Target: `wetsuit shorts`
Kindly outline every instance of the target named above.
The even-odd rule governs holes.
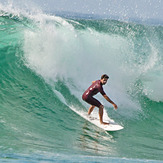
[[[82,99],[88,103],[94,106],[99,107],[101,106],[99,105],[102,105],[98,100],[91,96],[85,96],[83,93]]]

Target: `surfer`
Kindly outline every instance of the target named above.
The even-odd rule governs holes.
[[[114,107],[116,109],[117,109],[117,105],[107,96],[103,89],[103,84],[104,86],[107,82],[109,78],[108,75],[104,74],[105,75],[102,75],[100,80],[93,81],[91,86],[83,93],[82,98],[85,101],[91,105],[88,111],[88,115],[90,115],[94,108],[97,107],[99,108],[99,113],[100,123],[103,124],[108,124],[110,123],[103,122],[103,111],[104,107],[98,100],[93,97],[95,95],[100,92],[107,101],[111,103]]]

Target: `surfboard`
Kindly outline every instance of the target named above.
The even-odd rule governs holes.
[[[98,112],[93,111],[91,114],[92,115],[88,115],[86,112],[82,111],[79,111],[73,108],[71,108],[71,109],[83,118],[93,124],[102,129],[106,131],[115,131],[122,130],[124,127],[120,125],[113,121],[115,120],[111,119],[110,119],[105,110],[104,112],[103,121],[106,122],[110,123],[107,125],[101,124],[99,120],[99,117]]]

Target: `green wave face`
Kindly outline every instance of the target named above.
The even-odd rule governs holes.
[[[31,156],[31,159],[36,159],[41,155],[46,156],[53,161],[59,159],[56,154],[63,155],[66,160],[66,155],[81,155],[102,156],[114,158],[124,158],[158,160],[163,160],[162,132],[163,96],[162,90],[163,74],[163,68],[162,64],[163,58],[163,27],[122,22],[115,20],[103,20],[73,19],[63,18],[45,14],[32,16],[16,15],[1,11],[0,22],[0,111],[0,138],[1,142],[0,149],[0,157],[4,159],[4,155],[13,158],[20,159],[26,155]],[[98,80],[103,73],[106,73],[111,77],[104,89],[110,98],[117,103],[119,108],[116,113],[110,104],[106,102],[102,96],[96,96],[104,105],[108,115],[120,124],[124,126],[124,129],[118,132],[105,133],[82,118],[70,109],[70,107],[87,112],[89,105],[82,101],[81,96],[93,80]]]

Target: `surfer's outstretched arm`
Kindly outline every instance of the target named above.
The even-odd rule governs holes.
[[[113,105],[116,110],[118,108],[116,104],[105,94],[106,95],[103,95],[104,98]]]

